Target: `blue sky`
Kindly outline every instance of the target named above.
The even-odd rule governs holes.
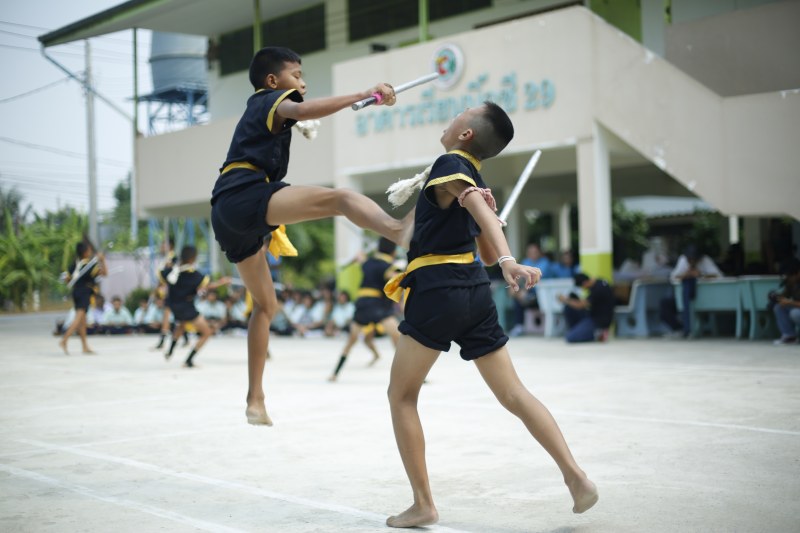
[[[24,196],[23,205],[31,204],[38,213],[69,205],[85,212],[88,206],[87,152],[85,99],[82,88],[41,55],[38,36],[119,4],[124,0],[82,0],[78,2],[65,2],[61,0],[6,1],[0,9],[0,60],[4,73],[0,89],[0,185],[5,189],[16,187]],[[113,189],[121,180],[127,180],[132,158],[132,124],[100,100],[95,99],[95,127],[98,176],[98,204],[101,211],[114,207]],[[128,31],[91,39],[93,77],[97,90],[130,114],[134,112],[130,99],[133,93],[132,32]],[[49,55],[73,72],[82,74],[85,69],[84,41],[48,48]],[[143,94],[152,90],[149,66],[150,32],[139,30],[138,35],[139,75],[139,93]]]

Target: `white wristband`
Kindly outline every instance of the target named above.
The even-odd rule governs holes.
[[[498,260],[498,265],[502,265],[503,262],[508,261],[512,261],[516,262],[515,258],[512,256],[501,256]]]

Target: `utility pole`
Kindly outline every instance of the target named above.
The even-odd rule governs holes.
[[[138,240],[138,214],[137,210],[138,204],[135,169],[136,169],[138,130],[138,63],[137,28],[133,28],[133,113],[133,129],[132,133],[133,137],[133,163],[131,167],[129,186],[131,214],[131,223],[130,234],[132,242],[135,247]]]
[[[94,246],[100,246],[97,218],[97,170],[95,138],[94,101],[94,93],[90,88],[92,87],[91,64],[91,52],[88,38],[85,42],[85,59],[86,67],[84,81],[86,100],[87,138],[87,158],[89,189],[89,237]]]

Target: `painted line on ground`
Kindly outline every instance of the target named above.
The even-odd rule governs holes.
[[[550,411],[555,415],[564,416],[572,416],[586,418],[611,419],[638,422],[705,427],[739,430],[763,433],[793,436],[800,436],[800,431],[750,426],[736,424],[683,420],[667,419],[651,417],[641,417],[626,415],[619,415],[613,414],[551,409]],[[484,409],[496,409],[500,406],[495,402],[480,403],[473,401],[462,402],[457,404],[448,401],[432,401],[425,403],[428,405],[443,406],[457,408],[470,407]]]
[[[76,493],[83,496],[155,516],[190,526],[199,529],[215,533],[239,533],[245,530],[232,528],[216,523],[198,519],[154,506],[100,493],[90,488],[58,479],[28,470],[22,469],[8,465],[0,464],[0,469],[14,476],[53,486],[59,489]]]
[[[305,498],[288,495],[239,483],[186,472],[182,472],[127,458],[114,456],[102,453],[51,444],[37,440],[17,439],[17,442],[27,444],[41,448],[95,459],[118,464],[137,469],[213,486],[219,488],[239,491],[250,495],[263,497],[311,508],[328,511],[378,522],[385,528],[386,515],[375,513],[337,504],[317,501]],[[445,533],[467,533],[461,530],[435,525],[426,527],[426,530]]]
[[[730,429],[773,434],[787,435],[792,436],[800,436],[800,431],[787,430],[735,424],[682,420],[632,416],[585,412],[581,411],[554,410],[552,412],[560,415],[593,418],[598,418],[655,423],[677,425],[683,425],[703,427],[710,427],[724,429]]]

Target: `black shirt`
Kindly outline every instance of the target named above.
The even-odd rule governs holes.
[[[615,301],[612,289],[606,281],[601,279],[596,279],[595,282],[589,290],[588,300],[589,304],[589,313],[596,327],[604,329],[608,328],[613,320],[614,315]]]
[[[200,272],[193,269],[181,271],[175,284],[168,283],[168,276],[171,272],[171,268],[165,268],[160,273],[161,277],[168,285],[167,303],[171,306],[183,303],[193,302],[196,296],[198,290],[202,288],[209,283],[209,278]]]
[[[435,185],[454,180],[462,180],[470,185],[482,188],[487,188],[479,174],[480,162],[468,153],[456,150],[440,156],[434,164],[416,204],[415,227],[408,253],[409,262],[418,257],[430,254],[453,255],[476,251],[475,239],[481,232],[480,228],[466,208],[461,207],[455,199],[447,208],[439,208],[435,196]],[[474,286],[490,282],[485,270],[479,262],[468,264],[441,264],[422,267],[410,273],[400,285],[404,287],[412,287],[416,291],[440,287],[455,286]]]
[[[72,286],[73,291],[88,290],[94,291],[97,286],[96,278],[99,276],[100,266],[98,261],[93,266],[87,270],[75,280]],[[72,264],[71,276],[74,276],[84,268],[92,260],[88,259],[83,259]]]
[[[256,91],[248,100],[246,108],[235,129],[226,159],[220,170],[221,174],[218,178],[212,193],[212,201],[223,191],[238,187],[253,182],[263,181],[266,177],[270,182],[277,182],[284,178],[288,168],[291,138],[291,128],[297,121],[289,119],[285,120],[279,133],[272,133],[273,123],[278,105],[286,98],[296,102],[302,102],[304,97],[296,90],[264,90]],[[247,163],[259,169],[236,168],[222,174],[223,170],[232,163]]]

